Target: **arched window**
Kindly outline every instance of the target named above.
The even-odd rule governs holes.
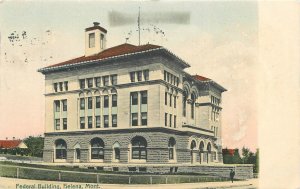
[[[211,155],[208,154],[211,154],[211,143],[208,143],[207,148],[207,162],[208,164],[211,160]]]
[[[191,118],[194,119],[194,113],[195,113],[194,111],[195,107],[194,109],[195,105],[195,101],[196,99],[194,94],[192,92],[191,97]]]
[[[190,149],[192,150],[196,148],[196,143],[194,139],[191,143]]]
[[[195,159],[195,156],[194,158],[195,154],[193,152],[193,150],[196,148],[196,144],[195,140],[192,140],[190,147],[191,153],[191,163],[194,163]]]
[[[200,143],[200,145],[199,149],[202,154],[204,151],[204,144],[202,140]]]
[[[182,96],[183,100],[182,99],[183,107],[183,115],[185,118],[186,114],[186,109],[187,97],[187,93],[185,90],[183,93],[183,98]]]
[[[99,138],[95,138],[91,140],[91,159],[104,159],[104,142]]]
[[[168,145],[169,159],[170,160],[174,160],[175,158],[175,146],[176,142],[174,138],[172,136],[169,140]]]
[[[66,159],[67,153],[66,151],[67,147],[66,142],[64,140],[60,139],[58,139],[57,141],[56,139],[55,146],[56,159]]]
[[[147,151],[146,146],[147,148],[147,143],[145,139],[145,138],[139,136],[132,138],[132,159],[145,159],[146,161],[147,157]]]
[[[199,147],[199,152],[200,150],[199,155],[200,159],[200,163],[202,163],[203,159],[202,161],[202,153],[204,153],[204,145],[203,141],[201,141]]]
[[[208,143],[207,148],[208,153],[211,153],[211,143]]]
[[[116,160],[120,160],[120,145],[117,141],[115,144],[114,142],[113,149],[113,159]]]

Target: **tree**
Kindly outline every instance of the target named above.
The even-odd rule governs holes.
[[[258,173],[259,171],[259,149],[257,149],[255,155],[255,161],[256,159],[254,166],[254,173]]]
[[[44,138],[41,136],[33,137],[35,136],[29,136],[28,138],[24,139],[24,142],[27,146],[29,151],[29,155],[38,157],[42,157],[43,155]]]
[[[223,160],[224,164],[238,164],[242,163],[242,160],[239,153],[239,149],[234,149],[234,153],[233,154],[229,152],[229,151],[227,148],[223,150]]]
[[[242,160],[239,153],[239,149],[235,149],[234,152],[234,154],[232,158],[233,160],[233,164],[238,164],[242,163]]]
[[[253,154],[254,153],[250,152],[251,151],[247,148],[243,147],[242,150],[242,160],[245,165],[247,163],[249,159],[250,153],[252,153],[253,156]]]

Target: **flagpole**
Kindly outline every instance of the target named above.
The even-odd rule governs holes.
[[[140,7],[139,7],[138,20],[138,29],[139,35],[138,33],[139,37],[138,35],[139,39],[139,47],[140,45]]]

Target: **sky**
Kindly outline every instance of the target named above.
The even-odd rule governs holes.
[[[258,25],[257,4],[251,1],[241,2],[216,2],[193,1],[189,2],[149,1],[89,1],[85,2],[81,1],[25,1],[21,2],[1,0],[0,6],[0,139],[10,138],[14,137],[19,138],[42,134],[44,130],[44,77],[37,69],[66,60],[84,55],[84,29],[91,26],[95,21],[108,30],[107,39],[107,48],[127,42],[138,46],[137,21],[139,6],[141,17],[141,44],[149,43],[163,46],[171,51],[191,65],[186,71],[192,74],[198,74],[210,78],[225,87],[228,91],[223,93],[222,131],[223,147],[234,148],[248,147],[253,151],[258,148],[257,135],[257,117],[256,86]]]

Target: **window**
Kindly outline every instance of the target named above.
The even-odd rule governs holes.
[[[207,148],[207,152],[210,153],[211,153],[211,143],[208,143]]]
[[[117,75],[112,75],[111,78],[111,84],[113,85],[117,85]]]
[[[101,85],[101,77],[97,77],[93,80],[95,81],[95,85],[96,87],[100,87]]]
[[[183,106],[183,115],[185,118],[186,114],[186,108],[187,94],[185,90],[183,93],[183,98],[182,96],[183,100],[182,99]]]
[[[138,81],[142,81],[142,71],[138,71],[137,74],[137,79]]]
[[[167,100],[168,94],[169,93],[165,92],[165,105],[167,105]]]
[[[141,125],[146,126],[147,124],[147,112],[142,112],[141,115]]]
[[[84,89],[85,87],[85,79],[81,79],[79,80],[80,84],[80,89]]]
[[[91,48],[95,47],[95,33],[90,33],[89,36],[89,48]]]
[[[65,91],[68,91],[68,81],[65,81],[64,83]]]
[[[63,111],[67,111],[67,100],[62,100]]]
[[[109,106],[109,97],[110,96],[106,95],[104,97],[104,108],[108,108]]]
[[[131,82],[135,82],[135,72],[130,72],[130,78]]]
[[[88,88],[92,88],[93,86],[93,78],[88,78],[87,80],[87,84]]]
[[[59,87],[60,91],[63,91],[63,82],[59,82]]]
[[[176,82],[177,80],[176,85],[177,87],[179,84],[179,79],[178,76]]]
[[[175,146],[176,142],[174,138],[172,136],[169,140],[168,145],[169,156],[169,160],[174,160],[175,158]]]
[[[169,94],[169,104],[171,108],[172,106],[172,94]]]
[[[115,94],[113,95],[112,96],[112,107],[117,107],[117,95]]]
[[[171,81],[170,80],[170,75],[167,71],[167,82]]]
[[[76,155],[76,159],[79,160],[80,160],[80,148],[76,148],[75,151]]]
[[[147,91],[141,91],[141,104],[147,104]]]
[[[138,93],[136,92],[131,92],[131,105],[137,105],[138,103]]]
[[[145,139],[143,137],[137,136],[132,139],[132,159],[145,159],[146,161],[147,157],[147,143]]]
[[[55,83],[54,84],[54,91],[57,92],[57,85],[59,84]]]
[[[131,116],[131,122],[132,126],[137,126],[138,124],[138,114],[136,113],[132,113]]]
[[[120,160],[120,148],[116,148],[118,147],[114,148],[114,155],[115,155],[114,159],[116,160]]]
[[[143,72],[145,82],[146,81],[150,80],[149,79],[149,70],[144,70]]]
[[[100,96],[96,96],[96,99],[95,104],[96,102],[95,106],[96,108],[100,108],[101,102]]]
[[[174,128],[176,128],[176,115],[174,115]]]
[[[194,115],[195,111],[194,112],[195,102],[195,96],[193,93],[191,96],[192,103],[191,101],[191,118],[194,119]]]
[[[54,107],[55,111],[56,112],[60,112],[60,101],[59,100],[55,100],[54,103],[55,109]]]
[[[112,127],[117,127],[117,115],[112,115]]]
[[[60,130],[60,119],[55,119],[55,128],[56,130]]]
[[[103,78],[103,86],[108,86],[109,84],[109,76],[105,76],[101,77]]]
[[[55,144],[55,149],[56,159],[66,159],[67,155],[67,146],[65,141],[61,139],[60,139],[56,141]]]
[[[104,142],[99,138],[95,138],[91,140],[91,159],[104,159]]]
[[[85,117],[80,117],[80,129],[85,129]]]
[[[165,126],[167,126],[167,125],[168,121],[167,123],[168,115],[169,114],[165,113]]]
[[[103,116],[104,120],[104,128],[108,128],[109,126],[109,119],[108,115],[105,115]]]
[[[88,116],[88,128],[92,128],[92,116]]]
[[[93,102],[92,97],[88,97],[88,109],[92,109],[92,106]]]
[[[166,81],[167,76],[167,72],[165,70],[164,72],[164,80]]]
[[[176,108],[176,96],[174,96],[174,108]]]
[[[80,110],[85,110],[85,99],[84,98],[80,98]]]
[[[101,122],[100,117],[101,116],[95,116],[95,122],[96,128],[100,128],[101,124],[100,120]]]
[[[170,114],[169,117],[169,126],[172,127],[172,114]]]
[[[63,130],[67,130],[67,118],[63,118]]]
[[[103,49],[104,47],[104,34],[101,34],[100,37],[100,48]]]

